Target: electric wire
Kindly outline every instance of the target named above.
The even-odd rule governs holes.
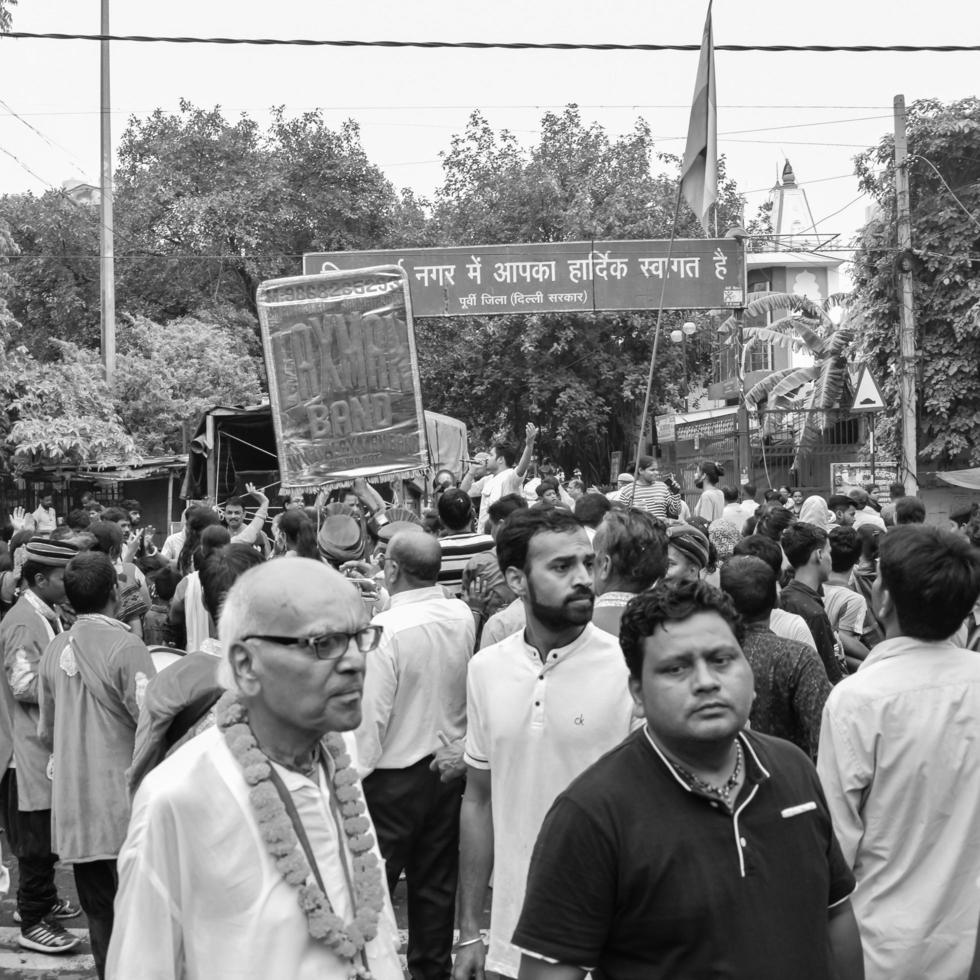
[[[469,50],[634,51],[639,52],[662,51],[700,51],[700,43],[670,44],[618,43],[473,41],[268,38],[96,34],[10,31],[0,35],[0,39],[25,40],[69,40],[147,43],[364,48],[403,48]],[[714,44],[714,52],[815,53],[972,53],[980,51],[980,45],[945,44],[941,45],[817,45],[772,44],[768,45]]]

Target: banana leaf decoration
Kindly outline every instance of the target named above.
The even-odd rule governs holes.
[[[861,314],[848,293],[835,293],[819,304],[804,296],[784,293],[763,293],[745,307],[745,317],[752,319],[771,316],[773,321],[763,326],[745,326],[742,331],[743,377],[747,354],[753,349],[769,343],[799,352],[807,352],[815,359],[812,366],[788,368],[773,372],[744,393],[746,408],[759,412],[763,437],[771,436],[776,426],[774,414],[799,412],[803,415],[795,436],[795,455],[792,468],[798,470],[828,424],[826,413],[840,408],[842,399],[851,392],[848,369],[851,344],[861,327]],[[731,316],[723,325],[729,329],[729,344],[736,342],[735,319]],[[831,317],[831,310],[840,310],[840,318]]]

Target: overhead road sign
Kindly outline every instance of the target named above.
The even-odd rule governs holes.
[[[664,309],[713,309],[744,306],[743,248],[733,239],[677,239],[670,254],[667,240],[597,241],[468,246],[440,248],[306,253],[303,266],[304,275],[390,264],[401,266],[408,278],[414,316],[447,316],[555,312],[585,312],[657,309],[663,289]]]

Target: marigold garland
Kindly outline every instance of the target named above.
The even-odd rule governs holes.
[[[354,919],[347,924],[334,912],[328,898],[318,884],[301,847],[285,807],[271,779],[270,759],[260,750],[248,724],[247,711],[236,695],[230,693],[223,696],[217,707],[217,723],[249,787],[249,796],[262,838],[277,870],[286,882],[297,889],[298,903],[306,915],[310,935],[342,958],[351,962],[357,976],[367,976],[352,961],[376,935],[386,887],[376,854],[364,803],[342,738],[337,733],[329,733],[322,742],[334,762],[333,784],[352,861]]]

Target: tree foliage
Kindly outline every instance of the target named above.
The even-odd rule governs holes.
[[[12,348],[0,377],[5,380],[11,420],[8,441],[15,468],[48,463],[98,463],[131,461],[141,456],[179,453],[182,449],[182,428],[215,404],[247,404],[259,400],[262,389],[259,365],[244,338],[219,325],[189,318],[168,323],[166,329],[146,319],[135,319],[123,324],[118,336],[116,372],[112,389],[106,387],[99,352],[68,341],[54,341],[59,355],[56,360],[38,361],[24,347]]]
[[[425,404],[462,418],[469,424],[474,442],[521,432],[525,421],[533,419],[544,427],[542,448],[570,467],[578,463],[594,477],[605,474],[610,450],[631,450],[646,384],[656,313],[552,314],[430,321],[417,324]],[[444,178],[433,203],[434,238],[440,245],[668,237],[674,214],[679,158],[656,151],[648,126],[640,119],[630,133],[613,139],[599,124],[585,124],[575,105],[561,111],[543,116],[539,142],[525,152],[511,132],[494,130],[479,112],[473,112],[464,133],[454,137],[443,160]],[[681,351],[661,339],[656,369],[654,409],[680,405],[684,391]],[[723,231],[741,220],[742,201],[721,160],[718,226]],[[703,237],[698,219],[683,205],[678,218],[678,237]],[[675,311],[664,316],[663,335],[692,314]],[[697,361],[691,346],[689,372],[701,378],[710,365]]]
[[[260,399],[263,387],[260,361],[249,349],[250,336],[244,330],[236,332],[217,323],[186,317],[168,323],[165,328],[145,318],[132,320],[121,332],[113,397],[119,416],[147,454],[176,453],[182,451],[182,427],[197,420],[208,409],[216,405],[254,404]]]
[[[97,346],[100,338],[99,210],[76,203],[63,192],[51,190],[39,197],[28,194],[5,196],[0,204],[12,231],[18,254],[11,266],[12,274],[7,293],[11,312],[17,321],[9,338],[17,344],[23,344],[38,358],[57,357],[57,349],[48,346],[50,340],[64,340],[88,346]]]
[[[5,32],[9,31],[12,23],[12,19],[10,7],[15,6],[19,0],[0,0],[0,32]]]
[[[357,124],[347,121],[337,133],[326,127],[318,110],[288,120],[279,109],[265,133],[247,115],[229,123],[218,108],[205,110],[183,101],[178,113],[155,112],[146,119],[131,118],[120,144],[116,176],[118,208],[126,217],[127,235],[146,250],[164,257],[131,264],[143,301],[156,304],[138,312],[165,318],[190,314],[219,298],[255,312],[255,292],[260,281],[296,273],[303,252],[377,247],[386,243],[389,224],[398,202],[394,189],[362,151]]]
[[[656,150],[649,128],[642,120],[621,137],[584,122],[576,106],[543,116],[540,137],[529,150],[475,112],[444,155],[444,179],[431,204],[406,191],[397,193],[363,151],[355,122],[331,131],[316,111],[292,118],[277,110],[269,127],[183,102],[178,110],[130,119],[120,144],[115,180],[116,270],[119,352],[116,388],[110,393],[97,387],[99,210],[60,192],[6,197],[0,203],[11,224],[10,252],[18,252],[9,289],[8,344],[37,371],[72,372],[79,401],[59,403],[68,417],[79,417],[101,398],[106,406],[101,422],[132,438],[144,454],[178,450],[181,423],[216,401],[252,401],[261,389],[256,360],[255,289],[263,279],[299,273],[302,252],[432,245],[668,237],[674,216],[679,158]],[[544,452],[604,473],[609,451],[632,447],[646,381],[656,312],[518,316],[422,321],[417,324],[425,404],[465,419],[477,440],[520,432],[531,417],[545,427]],[[662,341],[656,369],[654,411],[681,404],[688,374],[697,386],[709,367],[694,344],[684,350]],[[743,201],[720,165],[718,229],[740,223]],[[89,440],[61,441],[51,451],[84,457],[90,444],[111,451],[110,429]],[[703,236],[697,218],[682,204],[678,218],[678,238]],[[44,419],[39,400],[24,401],[16,390],[9,399],[27,413],[16,421]],[[42,424],[29,432],[21,425],[24,452],[44,452]],[[678,310],[664,315],[664,337],[677,324],[697,314]]]
[[[594,479],[606,473],[610,451],[629,449],[638,412],[644,398],[650,353],[651,319],[644,314],[558,314],[418,321],[416,327],[425,405],[464,417],[471,430],[471,440],[514,438],[528,420],[542,425],[540,446],[568,466],[578,465]],[[658,396],[663,403],[677,404],[681,397],[681,348],[661,343]]]
[[[206,312],[219,317],[234,309],[255,314],[255,291],[261,280],[298,274],[303,252],[382,247],[414,238],[424,224],[424,204],[409,193],[399,196],[362,149],[356,123],[348,122],[336,132],[325,126],[318,111],[288,119],[278,110],[266,131],[246,115],[229,122],[218,108],[202,109],[183,101],[177,113],[155,112],[144,118],[131,118],[120,140],[114,199],[116,302],[118,312],[162,322]],[[50,191],[39,197],[28,194],[6,196],[0,202],[20,252],[10,296],[10,307],[23,326],[17,339],[39,356],[55,356],[46,346],[50,337],[94,347],[99,337],[99,208],[74,202],[64,191]]]
[[[914,299],[918,376],[918,421],[920,453],[940,465],[980,464],[980,229],[976,216],[980,215],[980,99],[970,98],[948,105],[932,100],[917,101],[908,109],[912,238],[915,256]],[[864,357],[875,367],[889,409],[878,431],[884,448],[898,452],[900,355],[899,334],[900,283],[897,268],[897,235],[893,137],[889,136],[856,158],[862,187],[877,200],[877,211],[862,231],[854,261],[855,288],[867,313],[860,341]]]
[[[65,357],[59,361],[37,361],[22,347],[8,351],[0,376],[9,420],[9,430],[6,442],[9,463],[15,471],[45,464],[86,464],[99,465],[136,459],[139,455],[137,444],[124,426],[106,386],[97,355],[64,343]]]

